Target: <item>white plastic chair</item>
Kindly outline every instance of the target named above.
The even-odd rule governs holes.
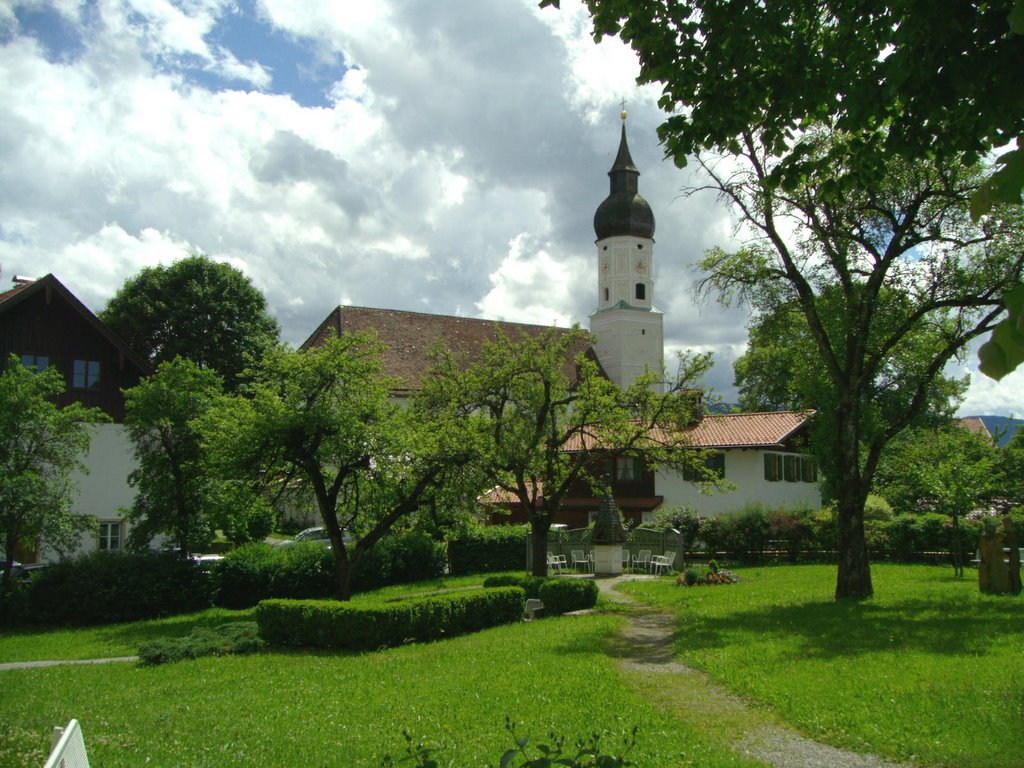
[[[624,572],[630,567],[631,559],[631,555],[628,549],[624,547],[622,551],[622,568]]]
[[[642,567],[645,571],[649,571],[650,567],[651,557],[652,551],[644,549],[639,551],[637,555],[632,558],[632,567],[635,571],[638,567]]]
[[[548,569],[561,574],[567,566],[565,555],[553,555],[549,553],[547,556],[547,561]]]
[[[590,563],[588,558],[583,550],[571,550],[571,563],[573,568],[579,573],[581,566],[585,571],[589,572],[589,567]]]
[[[661,555],[652,557],[650,564],[651,571],[656,574],[672,572],[676,553],[671,551]]]

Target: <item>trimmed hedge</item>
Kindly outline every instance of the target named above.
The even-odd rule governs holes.
[[[192,561],[173,554],[96,552],[48,566],[37,574],[28,588],[23,617],[30,622],[57,625],[86,625],[134,621],[202,610],[211,604],[211,585],[209,577]]]
[[[461,531],[448,539],[448,558],[451,575],[459,575],[524,569],[526,554],[526,542],[529,531],[529,525],[500,525],[488,527],[481,526]]]
[[[549,578],[527,574],[517,575],[511,574],[488,577],[484,580],[483,587],[488,588],[515,586],[523,588],[527,599],[539,599],[541,586],[550,579]]]
[[[333,553],[318,542],[304,542],[293,546],[273,547],[263,543],[247,544],[226,555],[215,569],[218,587],[216,601],[218,605],[231,608],[248,608],[267,598],[311,599],[330,597],[336,588],[336,568]],[[443,576],[445,566],[445,546],[421,533],[414,532],[382,539],[362,557],[352,576],[353,592],[366,591],[393,584],[420,581]]]
[[[260,635],[268,644],[280,646],[308,646],[363,651],[398,645],[411,641],[420,642],[455,636],[521,620],[525,606],[525,593],[517,586],[493,589],[484,589],[384,603],[356,603],[321,600],[296,601],[273,599],[263,601],[257,606],[256,615]]]
[[[596,582],[591,579],[548,579],[540,586],[539,597],[543,603],[546,615],[560,615],[564,613],[591,608],[596,605],[599,590]]]

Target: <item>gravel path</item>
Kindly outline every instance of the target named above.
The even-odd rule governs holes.
[[[658,685],[644,687],[647,692],[655,691],[659,703],[671,707],[693,707],[694,691],[699,691],[699,711],[701,716],[727,720],[734,718],[744,723],[744,732],[738,734],[733,746],[738,753],[777,768],[910,768],[910,766],[829,746],[812,740],[787,727],[780,725],[753,707],[750,702],[713,683],[706,675],[679,662],[673,651],[674,617],[637,608],[617,638],[615,652],[621,656],[620,666],[625,672],[643,675],[645,682],[656,675]],[[626,576],[598,580],[599,589],[610,599],[622,603],[631,603],[632,599],[615,588],[625,580],[652,578],[643,576]]]

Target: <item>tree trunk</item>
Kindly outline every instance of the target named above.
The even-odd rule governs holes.
[[[860,437],[858,427],[859,411],[854,402],[840,409],[836,439],[836,455],[842,458],[837,466],[840,474],[836,484],[839,522],[838,567],[835,599],[871,597],[873,590],[864,525],[864,508],[870,484],[870,478],[866,478],[861,474]]]
[[[843,488],[838,502],[839,518],[838,574],[835,595],[835,599],[870,597],[873,593],[873,589],[865,534],[863,513],[866,494],[862,495],[858,489],[849,489]]]
[[[959,515],[954,511],[953,516],[952,547],[952,556],[954,571],[955,578],[963,578],[963,549],[961,531],[959,523]]]
[[[347,557],[343,559],[335,556],[336,570],[336,598],[342,601],[350,601],[352,590],[352,572],[353,570],[351,562]]]
[[[531,575],[543,577],[547,575],[547,542],[550,522],[535,518],[531,522],[531,542],[532,546],[531,565]]]

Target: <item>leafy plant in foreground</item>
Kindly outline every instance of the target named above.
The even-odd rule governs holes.
[[[599,743],[605,734],[595,732],[586,738],[577,739],[573,745],[566,747],[566,737],[552,731],[549,735],[550,743],[539,743],[530,751],[530,736],[517,736],[515,724],[506,715],[505,726],[516,746],[503,752],[499,762],[500,768],[548,768],[552,766],[565,766],[569,768],[624,768],[637,765],[628,760],[627,756],[635,746],[638,726],[634,726],[630,734],[624,738],[620,755],[603,754]],[[405,756],[396,760],[390,755],[385,755],[380,768],[394,768],[401,765],[408,765],[414,768],[437,768],[440,764],[434,756],[441,748],[421,742],[416,743],[408,731],[404,730],[403,735],[406,740]]]

